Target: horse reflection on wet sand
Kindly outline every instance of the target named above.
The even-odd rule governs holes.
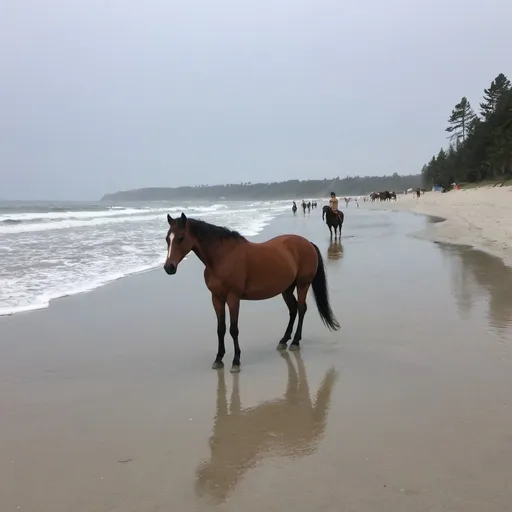
[[[315,403],[311,401],[305,368],[299,352],[294,352],[297,364],[297,371],[288,353],[284,351],[281,355],[287,364],[288,378],[286,391],[283,397],[263,402],[253,407],[241,408],[238,374],[233,375],[233,386],[230,405],[228,411],[227,392],[224,371],[218,371],[218,381],[216,415],[212,435],[209,441],[211,456],[209,460],[202,463],[196,471],[196,492],[200,495],[206,494],[217,503],[225,501],[245,472],[262,460],[269,456],[293,457],[304,456],[314,453],[324,434],[327,422],[332,390],[337,378],[337,372],[333,367],[327,371],[317,393]]]
[[[338,260],[344,257],[344,251],[343,246],[339,240],[330,243],[328,248],[327,251],[327,259],[330,260]]]

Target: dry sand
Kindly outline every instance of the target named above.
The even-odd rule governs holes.
[[[460,248],[449,249],[404,234],[422,227],[425,217],[363,210],[347,212],[343,242],[330,244],[318,210],[307,217],[286,215],[274,222],[260,239],[284,232],[300,232],[318,244],[325,257],[333,308],[343,328],[332,334],[321,324],[312,298],[305,322],[301,354],[281,355],[274,349],[289,319],[282,299],[242,304],[240,317],[241,375],[210,369],[216,351],[215,318],[198,259],[191,257],[172,278],[158,270],[124,279],[87,294],[55,301],[49,309],[0,319],[0,511],[5,512],[259,512],[266,511],[322,512],[509,512],[512,501],[512,296],[512,273],[496,258]],[[227,337],[227,363],[232,356],[232,345]]]
[[[422,235],[436,241],[470,246],[502,258],[507,265],[512,266],[512,187],[495,188],[491,187],[482,187],[473,189],[453,191],[444,194],[436,192],[427,192],[418,200],[414,194],[398,197],[397,203],[360,203],[373,208],[389,208],[400,211],[407,211],[441,217],[447,221],[429,227]]]

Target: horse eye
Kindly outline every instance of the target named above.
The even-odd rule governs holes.
[[[184,237],[185,236],[179,236],[178,238],[177,236],[177,241],[181,243],[182,241],[183,243]]]

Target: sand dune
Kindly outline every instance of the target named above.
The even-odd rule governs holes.
[[[372,208],[390,208],[397,210],[442,217],[447,220],[433,225],[420,235],[436,241],[470,246],[497,256],[503,259],[506,264],[512,266],[512,187],[497,188],[487,187],[473,189],[454,191],[445,194],[434,192],[427,192],[418,200],[412,195],[400,196],[396,203],[365,203]]]

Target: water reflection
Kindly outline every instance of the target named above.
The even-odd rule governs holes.
[[[483,298],[489,303],[488,318],[490,326],[502,331],[512,326],[512,269],[504,264],[501,259],[466,247],[438,244],[444,254],[449,255],[451,262],[455,259],[456,265],[452,265],[452,275],[453,291],[462,316],[468,317],[475,303]]]
[[[218,371],[218,381],[216,413],[212,436],[209,441],[211,457],[200,465],[196,472],[196,492],[200,495],[208,494],[215,502],[221,503],[229,496],[244,473],[258,462],[268,456],[304,456],[313,453],[324,434],[330,405],[331,394],[338,374],[333,367],[327,371],[317,393],[315,403],[311,401],[305,368],[299,352],[294,354],[297,365],[296,369],[288,353],[284,351],[281,355],[286,362],[288,375],[287,387],[283,397],[270,400],[249,408],[243,408],[240,399],[238,374],[233,374],[233,385],[230,404],[228,409],[227,393],[224,370]]]
[[[344,254],[344,251],[343,246],[339,240],[334,240],[336,241],[331,242],[327,250],[327,258],[330,260],[338,260],[342,258]]]

